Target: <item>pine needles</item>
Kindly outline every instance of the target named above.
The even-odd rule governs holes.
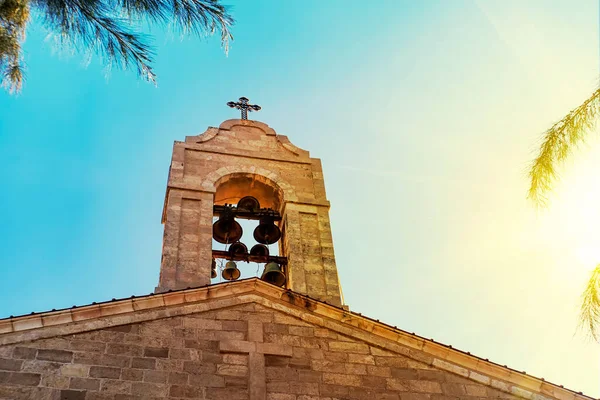
[[[107,65],[118,65],[124,68],[134,68],[139,76],[151,82],[156,82],[156,76],[151,66],[154,54],[144,35],[134,29],[134,24],[143,21],[160,24],[171,24],[183,34],[208,35],[220,32],[221,41],[227,52],[229,40],[233,39],[230,28],[234,21],[225,8],[218,0],[0,0],[0,71],[2,84],[12,92],[21,90],[23,79],[21,44],[25,36],[25,28],[29,18],[29,7],[38,11],[43,17],[46,26],[58,34],[61,43],[70,44],[81,50],[90,49],[100,54]]]
[[[558,176],[557,167],[571,154],[572,150],[585,141],[585,135],[595,127],[597,120],[600,116],[600,88],[578,107],[571,111],[562,119],[545,132],[543,140],[538,157],[534,160],[529,171],[530,185],[528,196],[537,206],[545,206],[547,201],[547,194],[552,188],[554,183]],[[580,328],[587,330],[595,341],[600,341],[600,264],[594,270],[583,294],[580,315]]]
[[[600,263],[592,273],[582,297],[582,303],[580,313],[580,327],[589,332],[593,339],[600,342]]]
[[[595,125],[600,113],[600,89],[598,89],[582,104],[567,114],[563,119],[556,123],[544,133],[544,137],[538,157],[534,160],[529,171],[530,185],[528,196],[537,206],[545,206],[547,201],[547,193],[551,190],[558,175],[557,168],[578,145],[584,142],[585,136]]]
[[[21,51],[21,43],[25,38],[25,29],[29,19],[29,7],[26,0],[0,0],[0,83],[13,94],[21,89],[24,77],[23,66]]]

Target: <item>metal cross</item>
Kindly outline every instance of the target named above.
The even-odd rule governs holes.
[[[234,108],[241,110],[241,120],[248,120],[247,114],[248,112],[257,111],[261,110],[261,107],[257,105],[253,105],[249,104],[249,99],[245,97],[240,97],[238,102],[229,101],[227,104],[229,107]]]

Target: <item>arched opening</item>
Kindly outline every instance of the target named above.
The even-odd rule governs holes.
[[[285,284],[285,275],[274,271],[272,263],[276,263],[280,271],[286,271],[287,259],[283,257],[279,257],[283,241],[281,235],[281,215],[284,192],[276,182],[262,175],[243,172],[239,172],[224,176],[215,182],[214,209],[213,223],[220,221],[226,221],[228,209],[234,215],[235,225],[228,225],[222,222],[213,231],[213,241],[212,245],[214,262],[211,282],[215,283],[252,277],[258,277],[269,282],[265,275],[270,266],[272,276],[282,276],[283,281],[278,286]],[[268,227],[270,223],[279,233],[278,239],[261,241],[261,237],[256,235],[259,225],[265,223],[261,227]],[[254,197],[259,203],[260,209],[252,211],[237,207],[240,199],[249,196]],[[252,257],[255,246],[262,247],[266,255],[262,258]],[[229,242],[227,236],[231,232],[236,232],[234,242]],[[238,249],[242,246],[241,252],[233,257],[234,246]],[[227,226],[238,226],[233,231],[228,228],[220,229]],[[231,265],[235,265],[235,270],[229,269]]]
[[[248,196],[254,196],[260,203],[261,208],[270,208],[280,212],[283,202],[283,192],[279,186],[271,180],[261,175],[246,173],[234,173],[223,177],[215,184],[216,190],[214,200],[214,205],[235,204],[243,197]]]

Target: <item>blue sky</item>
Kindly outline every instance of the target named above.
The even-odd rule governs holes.
[[[184,38],[153,28],[158,88],[137,79],[133,73],[113,70],[108,74],[96,57],[87,65],[84,54],[57,50],[41,25],[32,23],[25,46],[28,77],[22,94],[14,97],[0,91],[0,178],[4,185],[0,202],[0,272],[4,284],[0,297],[1,317],[153,292],[158,280],[162,235],[160,220],[173,141],[202,131],[238,114],[224,104],[243,95],[264,107],[253,116],[323,161],[339,272],[346,300],[351,309],[585,393],[600,397],[600,347],[576,332],[578,299],[591,269],[600,261],[600,211],[600,143],[594,138],[565,166],[550,209],[538,212],[525,200],[527,167],[543,130],[587,97],[598,84],[598,7],[595,1],[566,2],[552,1],[383,1],[371,2],[325,1],[235,2],[232,10],[237,22],[229,56],[225,56],[216,38]]]

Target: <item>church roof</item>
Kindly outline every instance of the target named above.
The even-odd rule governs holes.
[[[255,278],[237,281],[121,299],[64,309],[0,319],[0,346],[56,336],[170,317],[188,313],[202,312],[249,302],[256,302],[301,319],[308,323],[321,326],[423,362],[421,352],[427,354],[432,366],[467,378],[526,399],[542,400],[550,398],[565,400],[588,399],[593,398],[547,381],[476,356],[430,339],[424,338],[354,312],[328,304],[290,290],[281,289]]]

